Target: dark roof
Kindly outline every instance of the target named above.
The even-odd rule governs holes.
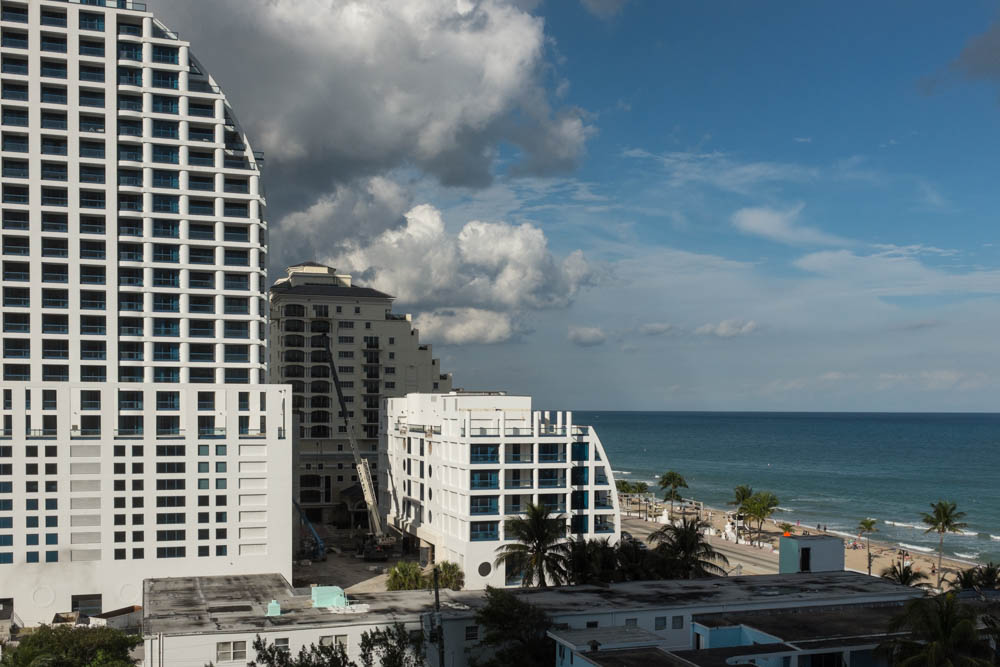
[[[797,642],[862,637],[887,633],[890,622],[903,609],[901,604],[881,604],[877,605],[846,605],[819,609],[791,609],[747,612],[728,612],[694,615],[692,622],[714,628],[745,625],[775,637],[785,642]]]
[[[284,295],[317,296],[356,298],[394,299],[394,297],[380,291],[367,287],[318,284],[291,285],[287,283],[280,283],[271,287],[271,292]]]
[[[667,656],[672,662],[650,663],[654,665],[694,665],[698,667],[728,667],[732,665],[751,664],[750,660],[756,655],[766,655],[776,653],[795,653],[798,649],[783,643],[771,643],[740,646],[715,648],[711,649],[673,651]],[[747,657],[746,661],[734,661],[742,657]],[[585,654],[587,658],[593,660],[590,654]],[[609,663],[599,662],[602,666]]]
[[[665,667],[680,664],[658,648],[643,648],[597,651],[588,652],[581,654],[590,662],[601,667]]]

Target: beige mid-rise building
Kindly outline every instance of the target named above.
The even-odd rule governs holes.
[[[325,339],[327,335],[348,407],[349,417],[354,420],[362,455],[369,459],[377,486],[384,489],[384,467],[379,460],[379,420],[384,398],[404,396],[409,393],[446,393],[452,389],[452,376],[441,372],[439,360],[433,357],[431,346],[422,343],[409,315],[391,313],[393,297],[374,289],[353,284],[351,275],[337,273],[334,269],[310,261],[287,268],[287,277],[278,280],[270,289],[270,372],[272,381],[293,385],[293,415],[298,454],[294,457],[295,497],[311,520],[346,527],[367,522],[365,505],[345,429],[343,425],[327,357]]]

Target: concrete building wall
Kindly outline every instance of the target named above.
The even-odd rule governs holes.
[[[597,433],[591,427],[573,425],[570,412],[533,412],[530,397],[495,394],[450,393],[442,395],[415,394],[387,400],[384,440],[389,473],[384,506],[390,524],[434,547],[434,561],[454,561],[464,569],[466,588],[519,585],[519,578],[494,566],[497,548],[506,541],[503,518],[520,514],[529,503],[549,505],[554,516],[564,516],[569,539],[608,538],[613,544],[620,536],[619,508],[612,470]]]
[[[287,277],[278,281],[271,292],[271,339],[270,362],[271,381],[292,384],[298,447],[295,463],[295,497],[314,520],[342,523],[348,518],[366,525],[367,516],[361,495],[345,498],[340,492],[359,483],[331,379],[322,336],[328,335],[351,418],[355,420],[361,453],[370,461],[376,486],[386,486],[378,449],[378,430],[383,398],[415,392],[446,392],[452,390],[452,375],[443,373],[430,345],[419,342],[419,331],[414,328],[409,315],[392,314],[392,297],[372,289],[354,285],[350,276],[326,267],[309,263],[289,268]],[[333,508],[346,501],[353,511],[349,518]]]
[[[144,577],[289,570],[291,399],[288,388],[265,386],[267,227],[258,160],[221,90],[184,42],[138,3],[5,0],[2,5],[2,117],[0,121],[0,305],[3,403],[0,407],[0,597],[13,597],[17,613],[27,624],[50,620],[55,612],[70,611],[74,594],[100,594],[105,611],[136,603]],[[199,405],[199,395],[213,395],[212,408]],[[177,506],[158,507],[169,496]],[[251,396],[244,410],[239,394]]]
[[[289,387],[216,385],[140,385],[138,403],[134,384],[81,385],[75,383],[4,386],[10,393],[15,437],[5,442],[12,455],[5,459],[20,478],[4,496],[12,521],[0,534],[10,535],[7,563],[0,565],[0,586],[26,624],[50,622],[53,614],[70,610],[73,595],[101,594],[101,608],[110,610],[140,603],[142,580],[152,576],[186,576],[277,571],[291,577],[291,468],[290,413],[281,409],[291,401]],[[101,417],[101,435],[85,437],[72,429],[80,414],[91,414]],[[26,416],[55,416],[52,432],[24,437]],[[116,419],[122,415],[143,420],[141,428],[115,429]],[[156,429],[157,419],[172,414],[180,417],[179,428]],[[99,408],[83,410],[81,394],[97,391]],[[176,395],[178,409],[169,411],[157,407],[157,400]],[[130,408],[119,408],[121,392],[127,392]],[[212,426],[199,428],[197,419],[212,416]],[[43,403],[44,392],[54,392],[52,407]],[[31,408],[25,408],[30,392]]]

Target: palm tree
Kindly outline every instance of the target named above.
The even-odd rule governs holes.
[[[939,541],[937,573],[937,588],[940,589],[942,578],[943,542],[946,532],[959,533],[968,525],[961,521],[965,516],[965,512],[957,511],[955,502],[948,502],[940,500],[931,504],[932,513],[924,513],[922,520],[928,527],[924,533],[937,532],[939,535]]]
[[[458,564],[450,561],[442,561],[437,565],[439,580],[439,587],[446,588],[457,591],[462,590],[464,586],[464,573]]]
[[[980,565],[959,571],[949,583],[958,590],[990,590],[1000,588],[1000,567],[992,561],[985,565]]]
[[[748,485],[740,485],[734,488],[734,500],[728,502],[727,504],[736,506],[735,507],[737,514],[741,514],[746,502],[754,494],[752,487]],[[737,521],[737,540],[739,539],[740,523]]]
[[[928,577],[926,573],[914,570],[910,564],[904,564],[897,562],[890,567],[883,570],[881,577],[901,585],[923,588],[929,585],[922,581]]]
[[[667,559],[682,578],[693,579],[714,575],[725,576],[726,572],[724,567],[729,565],[728,559],[709,544],[704,535],[704,530],[711,525],[702,519],[682,517],[680,525],[666,524],[654,532],[647,538],[649,542],[657,544],[656,549]]]
[[[566,567],[569,581],[576,585],[606,583],[613,580],[616,574],[617,558],[616,549],[610,545],[607,539],[599,539],[585,540],[581,538],[569,542]]]
[[[639,540],[620,540],[615,547],[616,567],[614,581],[639,581],[654,578],[654,568],[650,551]]]
[[[387,590],[394,591],[417,590],[426,588],[426,581],[422,571],[419,565],[412,561],[400,561],[389,570],[388,577],[386,584]]]
[[[677,471],[670,470],[662,474],[658,483],[661,490],[666,490],[664,500],[670,500],[670,510],[668,516],[672,521],[673,505],[675,500],[681,500],[682,498],[676,489],[689,487],[686,481]]]
[[[871,572],[872,558],[870,548],[870,534],[877,531],[876,520],[872,518],[866,518],[859,521],[858,529],[860,533],[866,535],[866,543],[868,570],[868,575],[871,576]]]
[[[779,503],[777,496],[773,492],[756,492],[744,502],[743,509],[744,514],[756,522],[755,530],[758,542],[760,541],[763,531],[763,523],[777,510]]]
[[[1000,566],[991,561],[987,564],[978,566],[978,578],[981,589],[1000,589]]]
[[[979,567],[972,567],[957,572],[949,582],[952,588],[962,591],[975,590],[980,587]]]
[[[890,664],[907,666],[940,665],[971,667],[985,667],[993,665],[991,648],[977,630],[977,618],[974,610],[958,602],[953,592],[936,596],[911,600],[905,606],[901,614],[891,621],[888,632],[903,634],[886,642],[879,647],[879,651],[889,657]]]
[[[562,515],[551,517],[547,506],[528,504],[522,517],[516,516],[508,517],[505,523],[506,538],[514,541],[496,548],[495,566],[504,565],[510,570],[523,573],[522,585],[531,587],[536,581],[539,588],[548,587],[547,576],[557,585],[567,578],[567,558],[570,547],[566,543],[566,522]]]

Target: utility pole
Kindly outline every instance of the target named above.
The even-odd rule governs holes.
[[[440,611],[439,576],[439,569],[436,565],[433,570],[434,605],[436,625],[436,638],[438,647],[439,667],[445,667],[444,641],[442,617]]]

